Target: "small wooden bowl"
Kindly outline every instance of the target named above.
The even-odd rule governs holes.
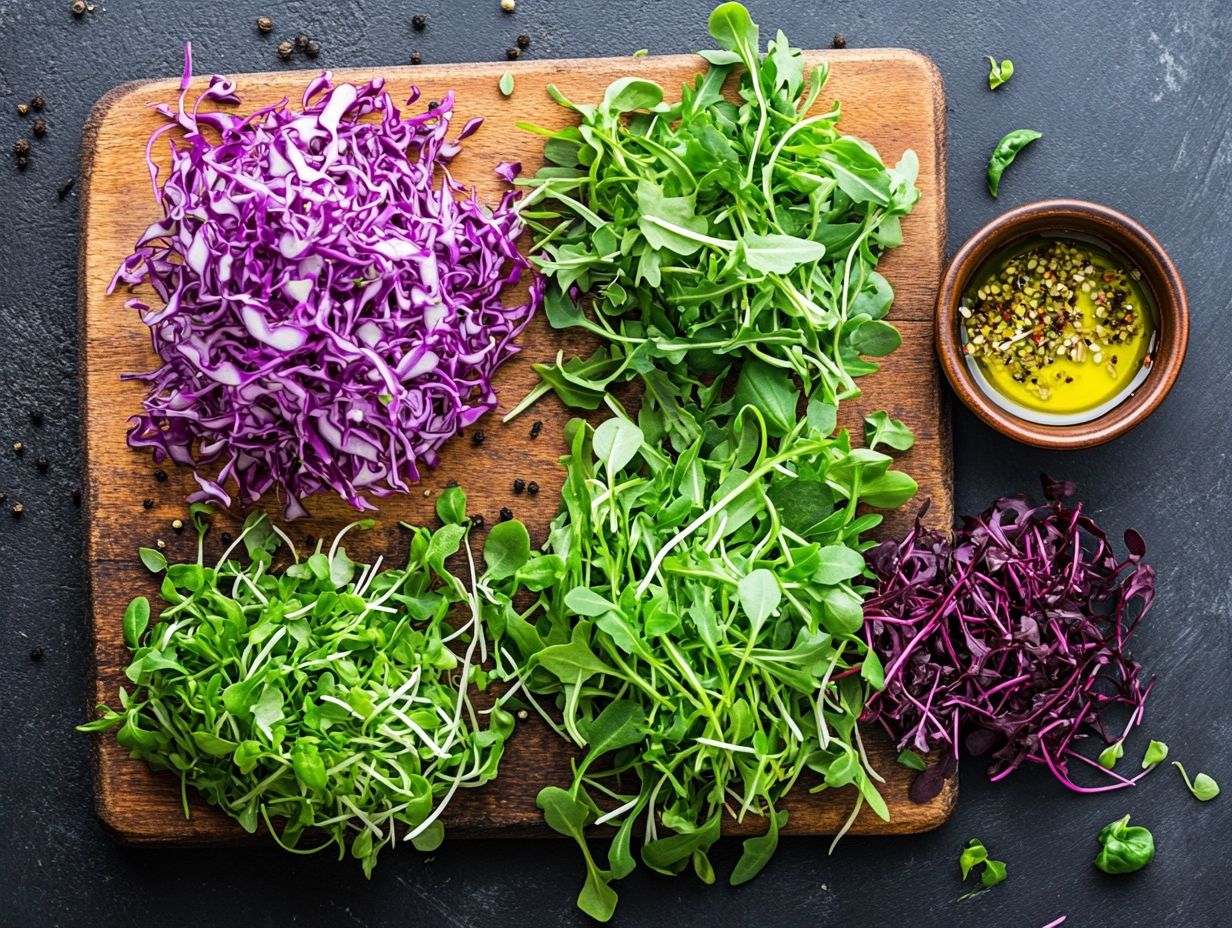
[[[1058,450],[1088,448],[1111,440],[1134,428],[1159,406],[1179,374],[1187,348],[1189,325],[1187,295],[1177,270],[1158,241],[1134,220],[1108,207],[1085,201],[1057,199],[1028,204],[1008,211],[984,226],[959,249],[943,276],[935,308],[935,341],[941,365],[956,394],[982,421],[1003,434],[1030,445]],[[1155,307],[1157,331],[1155,349],[1147,378],[1111,410],[1087,422],[1049,426],[1016,416],[989,397],[970,372],[960,339],[958,308],[965,289],[989,258],[1009,247],[1042,234],[1068,233],[1094,238],[1126,260],[1128,266],[1138,268]]]

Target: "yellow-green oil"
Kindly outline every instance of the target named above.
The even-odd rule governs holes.
[[[1030,410],[1059,415],[1076,415],[1101,407],[1125,393],[1148,360],[1155,330],[1154,310],[1137,270],[1102,246],[1088,240],[1066,239],[1063,244],[1078,249],[1095,272],[1095,282],[1091,288],[1073,287],[1076,298],[1073,307],[1082,322],[1062,327],[1063,336],[1080,338],[1085,342],[1076,360],[1072,349],[1061,354],[1050,350],[1040,367],[1025,376],[993,353],[976,356],[976,361],[987,382],[1007,399]],[[1133,307],[1135,318],[1131,325],[1121,320],[1123,342],[1103,345],[1102,352],[1091,351],[1085,343],[1088,334],[1097,345],[1101,343],[1094,333],[1103,320],[1097,317],[1096,296],[1106,274],[1116,274],[1116,285],[1128,292],[1125,304]],[[988,260],[964,296],[964,316],[979,302],[976,294],[996,279],[1006,268],[1024,265],[1015,279],[1032,278],[1035,272],[1026,271],[1024,256],[1051,248],[1058,239],[1039,238],[1005,251]],[[967,325],[967,342],[973,338],[969,317],[959,322]]]

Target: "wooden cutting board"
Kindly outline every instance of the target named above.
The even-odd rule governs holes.
[[[166,464],[166,482],[158,482],[151,456],[129,450],[125,443],[127,417],[138,410],[143,387],[120,381],[121,373],[150,370],[154,362],[146,329],[121,295],[104,295],[114,271],[148,223],[159,217],[143,155],[148,136],[161,122],[148,104],[175,100],[178,79],[122,85],[105,96],[92,113],[84,136],[80,284],[85,472],[86,557],[95,671],[92,701],[115,702],[127,660],[120,619],[130,598],[143,593],[157,603],[157,583],[138,561],[136,548],[164,540],[169,560],[195,558],[194,532],[175,533],[170,522],[185,515],[184,497],[194,488],[188,471]],[[952,511],[951,436],[932,348],[931,314],[945,243],[944,95],[939,74],[929,60],[905,49],[811,52],[808,58],[831,62],[831,78],[817,105],[842,100],[842,129],[872,142],[891,164],[909,147],[919,155],[922,200],[903,224],[905,244],[886,259],[882,268],[898,292],[891,318],[903,332],[903,345],[864,386],[864,396],[845,405],[842,419],[858,434],[863,413],[881,408],[911,424],[919,440],[901,462],[932,500],[931,521],[948,526]],[[440,469],[427,475],[420,491],[382,503],[378,529],[347,540],[354,557],[382,551],[392,563],[406,547],[398,520],[431,525],[435,496],[453,479],[469,492],[469,509],[493,524],[505,505],[526,522],[536,543],[543,541],[561,489],[562,429],[570,414],[552,397],[506,426],[499,418],[536,383],[530,364],[577,347],[550,330],[541,316],[523,334],[524,349],[497,377],[503,408],[479,423],[488,438],[480,447],[463,437],[446,445]],[[494,200],[504,188],[491,169],[500,160],[521,160],[528,175],[539,167],[538,141],[514,127],[520,120],[555,127],[567,124],[570,114],[550,101],[544,89],[553,82],[572,100],[598,100],[609,81],[629,73],[660,81],[674,99],[680,85],[704,66],[698,57],[680,56],[344,70],[335,79],[359,82],[383,74],[396,99],[405,99],[413,82],[429,102],[452,88],[457,94],[456,128],[476,114],[487,119],[454,164],[455,175]],[[181,811],[178,779],[151,773],[107,735],[94,738],[97,813],[119,838],[137,844],[210,844],[243,840],[239,827],[195,798],[190,820]],[[569,781],[569,753],[563,743],[534,718],[520,723],[495,784],[457,795],[444,819],[450,836],[546,835],[534,798],[542,786]],[[946,819],[956,802],[956,784],[927,805],[912,804],[905,794],[912,774],[894,763],[895,752],[885,740],[874,738],[869,753],[889,782],[884,792],[893,818],[887,825],[865,810],[855,824],[856,833],[904,833],[933,828]],[[791,803],[787,833],[834,833],[850,809],[850,790],[812,795],[801,789]],[[285,98],[298,102],[311,71],[286,71],[237,77],[245,111]],[[313,517],[290,526],[295,538],[331,536],[355,516],[341,500],[321,497],[308,501]],[[235,531],[237,520],[219,516],[208,539],[207,558],[221,551],[220,532]],[[893,531],[908,525],[919,501],[913,501],[886,522]],[[536,497],[512,494],[513,479],[535,480],[542,489]],[[506,69],[515,73],[516,89],[509,99],[499,94],[497,82]],[[544,424],[537,440],[528,434],[536,418]],[[760,821],[729,830],[761,830]],[[165,141],[155,149],[167,161]]]

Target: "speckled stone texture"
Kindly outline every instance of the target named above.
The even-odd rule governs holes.
[[[116,845],[93,818],[87,738],[71,730],[87,713],[80,518],[71,495],[79,479],[76,308],[77,200],[56,191],[77,169],[81,127],[95,99],[123,80],[179,73],[184,39],[193,39],[198,71],[404,64],[416,50],[426,62],[499,61],[521,32],[530,36],[529,57],[685,52],[705,45],[706,0],[521,0],[510,16],[493,0],[96,0],[97,10],[75,20],[68,0],[0,0],[0,490],[7,495],[0,513],[0,916],[2,925],[369,925],[536,926],[585,924],[573,901],[583,875],[574,848],[562,841],[449,843],[427,860],[411,850],[383,861],[370,883],[354,865],[262,849],[135,851]],[[1137,638],[1137,654],[1160,677],[1141,736],[1123,761],[1135,765],[1148,737],[1166,740],[1174,756],[1232,786],[1227,680],[1232,673],[1229,470],[1232,228],[1232,84],[1228,76],[1232,8],[1225,0],[951,3],[754,0],[754,18],[805,46],[825,46],[840,31],[853,47],[902,45],[930,54],[943,72],[949,97],[949,179],[951,247],[1001,209],[1037,198],[1072,195],[1104,202],[1143,221],[1170,251],[1188,285],[1194,325],[1187,366],[1174,392],[1154,418],[1130,436],[1096,450],[1061,456],[1019,447],[955,410],[958,510],[980,509],[993,495],[1035,487],[1041,469],[1075,479],[1103,524],[1140,530],[1160,575],[1160,598]],[[739,890],[640,872],[622,883],[618,924],[832,926],[1040,926],[1065,913],[1070,927],[1124,924],[1202,928],[1231,924],[1232,798],[1194,802],[1171,769],[1158,771],[1135,790],[1087,798],[1069,795],[1040,771],[1024,771],[999,786],[983,782],[979,762],[966,761],[960,809],[946,827],[921,837],[849,839],[829,858],[824,839],[788,839],[760,878]],[[1110,879],[1091,867],[1097,829],[1127,812],[1156,833],[1158,858],[1140,874]],[[974,835],[1009,865],[1009,881],[983,896],[959,904],[958,849]],[[997,202],[984,192],[985,157],[1004,132],[1023,126],[1045,133],[1010,169]],[[21,174],[8,150],[32,128],[15,107],[42,93],[48,130]],[[321,44],[321,58],[280,64],[275,46],[303,30]],[[987,91],[985,52],[1015,59],[1015,78],[994,94]],[[739,847],[727,843],[716,855],[720,874],[733,865]],[[268,37],[254,29],[260,14],[277,23]],[[410,28],[415,13],[430,17],[423,33]]]

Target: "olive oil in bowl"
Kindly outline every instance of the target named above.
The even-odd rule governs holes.
[[[968,368],[984,392],[1001,407],[1024,419],[1043,424],[1072,424],[1095,420],[1131,394],[1147,378],[1157,333],[1155,311],[1138,270],[1096,240],[1072,235],[1064,237],[1040,236],[998,253],[985,263],[963,295],[959,308],[960,337]]]

